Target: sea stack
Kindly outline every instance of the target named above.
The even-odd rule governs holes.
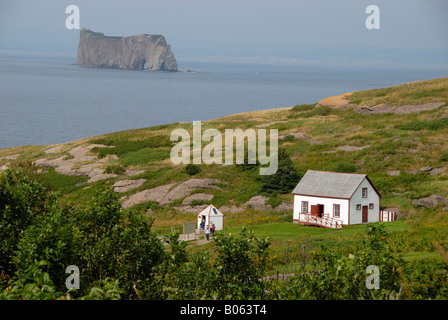
[[[80,31],[80,37],[78,51],[77,64],[83,66],[90,67],[157,71],[177,71],[177,62],[171,48],[167,43],[164,36],[145,34],[126,37],[105,36],[104,33],[94,32],[88,29],[84,28]]]

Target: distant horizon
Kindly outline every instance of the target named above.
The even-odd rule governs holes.
[[[448,78],[448,62],[421,62],[417,63],[413,62],[398,62],[375,60],[368,61],[360,60],[329,59],[313,60],[309,60],[291,57],[271,56],[195,56],[177,55],[174,53],[177,61],[181,63],[206,63],[229,64],[256,65],[264,66],[305,67],[314,67],[318,66],[325,67],[369,68],[376,66],[385,68],[388,67],[400,69],[405,68],[417,69],[426,68],[439,68],[446,69]],[[53,56],[72,57],[75,64],[77,57],[77,51],[54,51],[14,49],[8,49],[0,48],[0,56],[5,54],[24,55],[36,55]]]
[[[80,9],[80,29],[85,28],[111,36],[127,36],[141,34],[162,34],[178,60],[213,61],[220,59],[230,61],[285,63],[293,64],[322,62],[327,63],[392,63],[440,65],[448,65],[448,20],[445,15],[448,11],[448,1],[438,0],[423,1],[411,0],[385,1],[345,0],[339,1],[323,0],[318,2],[309,0],[246,0],[238,1],[174,0],[128,1],[104,0],[92,1],[80,0],[73,2],[69,1],[43,0],[38,2],[29,0],[2,0],[0,4],[0,49],[48,52],[76,53],[79,40],[79,30],[68,30],[65,25],[67,6],[74,4]],[[381,25],[379,30],[368,30],[365,25],[367,17],[366,8],[373,3],[380,8]]]

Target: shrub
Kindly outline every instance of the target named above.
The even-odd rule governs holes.
[[[278,196],[276,192],[275,192],[273,193],[272,193],[268,200],[265,203],[265,204],[270,205],[274,208],[278,207],[283,201],[282,199],[278,198]]]
[[[444,151],[442,152],[441,152],[439,160],[441,162],[447,162],[448,160],[448,151]]]
[[[291,278],[283,293],[290,299],[344,300],[353,299],[386,299],[400,297],[402,277],[400,273],[404,265],[404,261],[399,257],[393,255],[387,241],[388,234],[386,233],[382,224],[368,224],[366,228],[366,232],[362,244],[356,250],[347,255],[335,252],[323,246],[320,251],[315,251],[312,261],[314,271],[301,273]],[[366,267],[374,265],[381,271],[380,278],[380,288],[373,290],[366,289]]]
[[[279,149],[278,158],[278,165],[277,172],[272,175],[267,175],[263,177],[263,184],[261,190],[262,192],[269,193],[277,192],[278,193],[283,194],[291,192],[296,185],[300,179],[300,177],[293,164],[290,158],[288,153],[282,149]]]
[[[118,175],[124,173],[125,169],[123,167],[115,165],[111,166],[109,166],[105,169],[105,173],[110,174],[116,174]]]
[[[332,111],[331,107],[327,106],[322,106],[315,108],[308,112],[304,113],[300,115],[301,117],[308,118],[316,116],[325,116],[329,115]]]
[[[281,140],[284,142],[291,142],[295,140],[294,136],[290,134],[286,134],[284,138]]]
[[[202,171],[202,170],[198,165],[192,164],[187,164],[187,165],[185,169],[187,174],[189,174],[191,176],[195,175]]]
[[[342,162],[340,162],[336,164],[335,169],[336,172],[347,173],[352,173],[356,172],[356,165],[352,163]]]
[[[22,233],[30,226],[45,218],[46,214],[55,208],[56,198],[48,194],[46,188],[37,182],[28,178],[20,171],[7,170],[4,174],[0,175],[0,269],[5,270],[7,274],[12,275],[15,269],[11,261],[13,255],[17,248]]]
[[[215,294],[217,299],[263,299],[265,284],[262,278],[269,265],[268,262],[269,258],[268,251],[270,244],[269,238],[255,238],[253,232],[243,228],[242,232],[238,236],[230,234],[229,236],[220,235],[215,239],[215,243],[217,254],[215,267],[217,271],[216,277],[213,282],[216,291]]]
[[[297,105],[290,109],[291,112],[298,112],[309,111],[315,108],[316,104],[304,104],[300,105]]]
[[[198,200],[196,199],[191,201],[190,206],[193,207],[202,205],[206,204],[210,204],[210,201],[202,200]]]

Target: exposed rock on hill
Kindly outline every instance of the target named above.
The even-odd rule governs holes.
[[[275,211],[292,210],[292,203],[284,201],[278,206],[274,208],[270,205],[265,203],[268,199],[268,198],[262,195],[258,195],[253,197],[248,201],[244,204],[248,207],[255,210],[260,211]]]
[[[334,108],[342,108],[354,106],[355,105],[350,104],[349,100],[347,98],[353,94],[353,92],[349,92],[341,95],[333,96],[324,99],[319,101],[317,105],[318,106],[328,106]]]
[[[36,166],[45,167],[53,167],[57,173],[73,176],[89,176],[88,184],[100,180],[118,176],[115,174],[108,174],[104,172],[103,166],[109,160],[105,158],[100,160],[99,161],[97,155],[86,155],[90,150],[96,147],[106,147],[108,146],[97,144],[93,144],[88,146],[79,146],[69,151],[70,156],[62,156],[54,159],[42,158],[33,162]],[[47,154],[54,153],[54,148],[45,150]],[[92,163],[85,163],[90,162]]]
[[[145,179],[139,179],[135,180],[122,180],[115,183],[112,188],[115,192],[122,193],[127,192],[131,190],[135,189],[141,186],[147,180]]]
[[[123,208],[127,208],[140,203],[151,201],[155,201],[163,205],[167,205],[176,200],[188,196],[192,192],[198,189],[221,189],[214,184],[222,182],[215,179],[205,178],[202,179],[191,179],[180,184],[172,183],[154,188],[141,191],[123,199]]]
[[[213,194],[195,193],[197,194],[191,194],[193,195],[189,196],[183,200],[182,205],[186,206],[191,204],[194,201],[210,201],[213,199],[214,195]]]
[[[145,34],[127,37],[117,37],[105,36],[104,33],[94,32],[85,28],[80,31],[80,38],[79,42],[77,64],[82,66],[93,67],[126,69],[160,71],[177,71],[177,63],[175,58],[163,35],[153,35]]]
[[[418,105],[404,105],[396,107],[389,105],[385,104],[381,104],[374,106],[368,107],[370,106],[356,106],[354,109],[355,112],[362,114],[380,114],[385,113],[404,114],[417,113],[422,111],[426,111],[436,109],[443,105],[445,102],[437,102],[433,103],[429,103]]]
[[[435,207],[440,204],[443,204],[448,203],[448,202],[445,197],[438,195],[431,195],[431,196],[414,200],[413,201],[414,204],[420,207]]]

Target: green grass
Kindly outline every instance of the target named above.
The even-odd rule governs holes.
[[[446,119],[436,119],[424,121],[421,121],[417,120],[398,126],[399,129],[406,130],[418,131],[425,130],[429,130],[436,131],[441,130],[448,129],[448,118],[444,118]]]
[[[349,98],[350,102],[354,104],[372,106],[377,105],[382,103],[394,106],[423,104],[433,102],[448,102],[448,78],[441,78],[425,81],[413,82],[392,87],[354,92]]]
[[[311,239],[315,238],[318,239],[329,239],[329,242],[334,238],[348,239],[364,233],[366,226],[362,225],[345,226],[341,229],[330,229],[311,226],[298,225],[291,222],[282,222],[280,223],[273,223],[254,225],[247,225],[246,227],[254,231],[258,237],[269,237],[275,241],[288,240],[301,237],[305,235],[310,236]],[[405,222],[401,221],[396,221],[385,224],[387,232],[393,233],[407,231],[411,230],[411,226]],[[242,230],[242,226],[234,226],[236,227],[226,228],[222,231],[226,234],[233,233],[235,234]]]
[[[105,145],[110,147],[97,147],[92,149],[92,152],[98,153],[99,157],[102,158],[109,154],[113,154],[120,157],[130,152],[135,152],[147,148],[154,148],[167,147],[171,145],[168,135],[154,135],[141,137],[135,133],[145,132],[142,130],[136,130],[136,132],[128,131],[110,134],[100,138],[96,138],[91,141],[92,143]]]
[[[315,108],[316,104],[304,104],[300,105],[297,105],[290,109],[290,112],[297,113],[295,112],[300,112],[309,111]]]
[[[123,155],[120,159],[120,161],[125,167],[135,165],[141,165],[139,164],[145,165],[166,159],[170,157],[170,149],[154,148],[144,148],[137,151],[130,151]]]
[[[279,140],[279,146],[289,154],[297,171],[302,175],[309,169],[345,172],[367,173],[382,195],[381,207],[397,207],[407,219],[386,224],[386,230],[393,235],[392,244],[410,259],[431,258],[434,254],[429,243],[433,236],[448,237],[448,220],[447,209],[443,206],[427,209],[416,207],[411,200],[433,194],[448,196],[447,176],[419,172],[420,168],[426,166],[447,168],[448,158],[447,120],[439,117],[445,113],[446,107],[414,114],[378,114],[366,116],[355,112],[351,108],[335,109],[308,104],[278,110],[256,111],[203,122],[202,129],[215,128],[222,132],[226,129],[256,129],[259,124],[271,124],[265,129],[278,129],[280,135],[301,131],[307,139],[295,138],[291,135]],[[122,195],[127,196],[139,191],[175,182],[182,182],[192,178],[186,171],[186,165],[172,165],[168,159],[173,143],[169,140],[171,131],[178,128],[184,128],[192,134],[192,123],[177,123],[112,133],[67,144],[58,154],[47,155],[43,153],[45,146],[27,146],[1,150],[1,156],[20,154],[19,161],[33,161],[42,157],[55,158],[67,155],[69,150],[77,146],[96,143],[108,146],[91,149],[101,158],[113,153],[119,160],[109,158],[104,166],[111,172],[121,174],[126,167],[146,170],[133,178],[146,178],[146,182],[139,188]],[[224,233],[236,233],[245,225],[250,226],[259,237],[271,236],[273,252],[279,252],[308,236],[316,248],[321,244],[340,250],[350,250],[362,237],[364,226],[349,226],[339,230],[299,226],[292,223],[292,212],[258,212],[248,210],[237,213],[225,213]],[[262,179],[256,170],[242,170],[237,166],[208,165],[200,164],[200,170],[193,178],[213,178],[222,181],[219,189],[197,190],[215,195],[211,203],[218,207],[242,205],[252,197],[260,194]],[[448,78],[381,89],[356,92],[350,98],[352,103],[372,105],[383,103],[394,105],[447,101]],[[65,199],[81,205],[87,204],[95,192],[110,187],[124,176],[87,184],[88,178],[60,175],[50,168],[47,173],[37,175],[39,179],[52,190],[59,191]],[[151,208],[155,218],[154,227],[160,230],[167,230],[195,220],[196,214],[179,214],[170,207],[148,202],[135,206],[139,213]],[[292,194],[270,196],[269,203],[275,207],[281,200],[292,201]],[[341,146],[368,146],[364,149],[346,152],[336,149]],[[388,174],[390,170],[398,170],[402,173],[396,177]],[[406,173],[407,170],[417,170],[417,174]],[[4,159],[0,165],[11,161]],[[179,205],[183,199],[179,199],[175,204]]]
[[[85,187],[86,187],[87,183],[88,177],[69,176],[55,172],[54,168],[50,168],[46,174],[38,176],[38,180],[45,186],[51,190],[59,192],[63,195],[67,195]]]

